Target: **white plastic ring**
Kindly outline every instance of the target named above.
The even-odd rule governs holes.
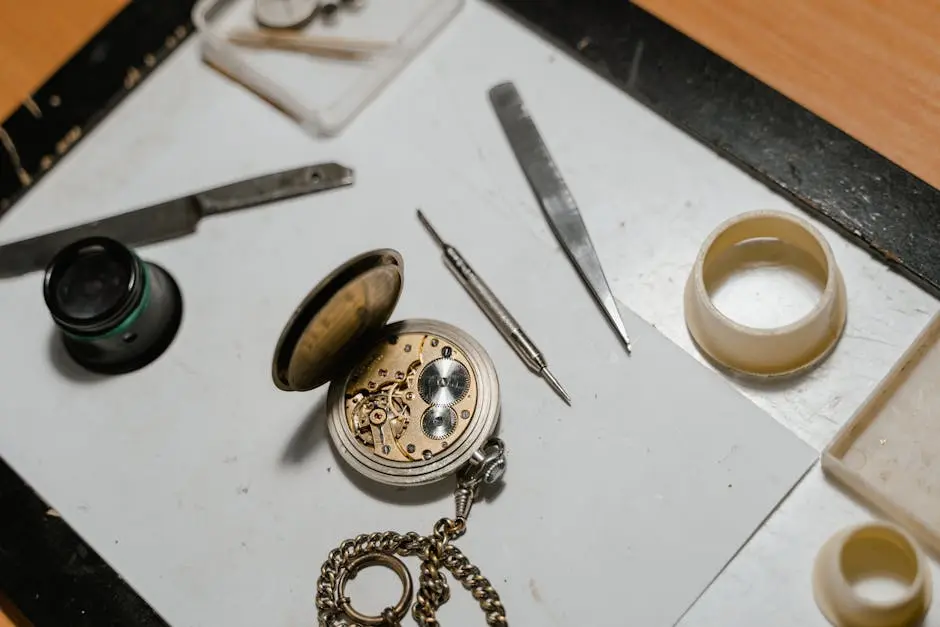
[[[824,544],[816,559],[813,572],[814,595],[818,606],[829,622],[838,627],[905,627],[918,624],[929,608],[932,594],[932,579],[929,565],[923,553],[908,534],[894,524],[874,522],[845,529],[837,533]],[[892,578],[905,583],[903,594],[889,601],[874,600],[857,594],[854,584],[869,575]]]
[[[701,248],[687,282],[685,293],[685,318],[690,333],[700,350],[715,363],[730,370],[749,375],[764,377],[793,374],[812,367],[827,357],[842,335],[846,321],[847,302],[845,285],[829,245],[817,229],[800,217],[777,211],[756,211],[739,215],[723,223],[711,233]],[[753,240],[778,240],[801,251],[813,263],[815,272],[825,279],[820,300],[810,312],[796,322],[780,327],[768,329],[750,327],[731,320],[716,308],[708,291],[708,279],[723,267],[735,263],[736,245]]]

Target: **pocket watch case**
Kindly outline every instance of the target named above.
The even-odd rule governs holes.
[[[403,261],[398,252],[384,248],[359,255],[336,269],[310,292],[291,316],[276,345],[271,372],[276,387],[286,391],[307,391],[330,382],[327,398],[327,419],[331,439],[344,460],[358,472],[381,483],[399,486],[428,484],[450,475],[481,454],[499,419],[499,385],[494,365],[480,343],[458,328],[436,320],[410,319],[388,324],[403,287]]]

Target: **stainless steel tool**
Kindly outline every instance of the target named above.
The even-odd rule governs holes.
[[[77,240],[94,236],[102,236],[117,240],[129,248],[171,239],[194,232],[199,221],[204,217],[349,185],[354,182],[354,174],[351,169],[335,163],[323,163],[270,174],[229,184],[55,232],[0,246],[0,278],[9,278],[44,268],[58,251]]]
[[[559,382],[550,371],[543,355],[506,308],[466,261],[455,247],[445,242],[431,225],[422,212],[418,210],[417,215],[424,227],[442,250],[445,263],[448,268],[517,353],[527,366],[542,377],[567,404],[571,405],[571,398]]]
[[[629,354],[631,350],[631,343],[624,324],[579,210],[516,88],[511,82],[498,84],[490,90],[489,97],[513,151],[531,186],[555,235],[620,338]]]

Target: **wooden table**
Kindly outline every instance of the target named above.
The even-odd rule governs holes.
[[[918,0],[897,0],[889,4],[878,0],[793,0],[789,2],[754,2],[747,0],[637,0],[636,4],[649,11],[935,187],[940,187],[940,154],[935,149],[940,138],[940,16],[935,3]]]
[[[0,593],[0,627],[31,627],[31,623],[14,607],[11,602]]]
[[[127,4],[129,0],[86,0],[79,2],[64,0],[33,0],[26,2],[15,0],[0,0],[0,22],[3,26],[3,36],[0,40],[0,76],[0,121],[4,120],[63,64],[122,8]]]

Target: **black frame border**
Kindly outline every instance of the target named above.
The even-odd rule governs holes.
[[[132,0],[42,86],[19,106],[0,126],[0,218],[20,199],[102,120],[192,33],[191,11],[196,0]]]
[[[50,507],[0,458],[0,582],[0,590],[35,627],[130,627],[169,627],[167,623],[70,527],[57,511]]]

